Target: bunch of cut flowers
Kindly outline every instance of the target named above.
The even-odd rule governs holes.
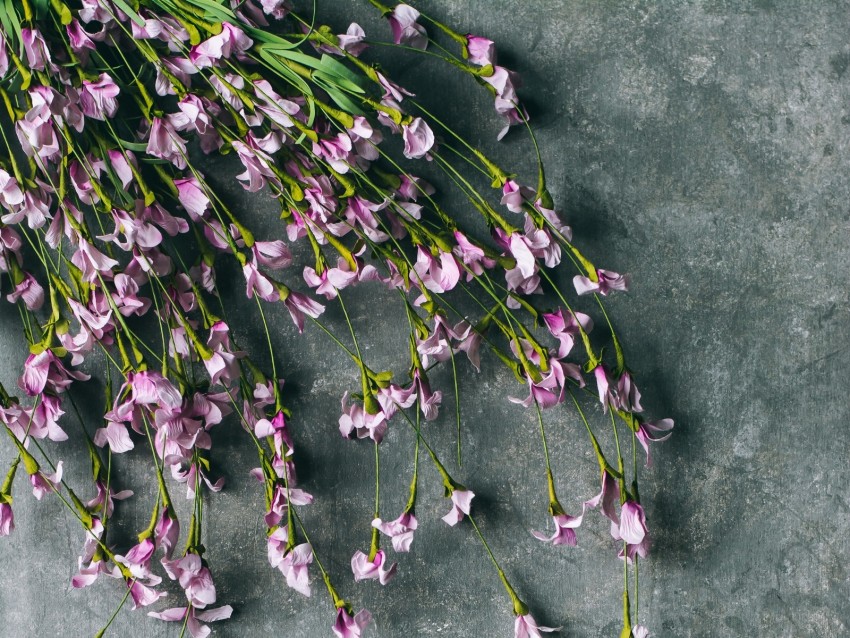
[[[385,513],[377,488],[374,507],[363,519],[372,541],[351,557],[352,581],[391,582],[421,523],[467,528],[479,539],[503,585],[517,638],[558,630],[539,626],[497,560],[476,522],[475,488],[461,477],[459,366],[507,366],[519,384],[512,401],[532,410],[537,420],[550,529],[533,535],[552,546],[576,546],[583,518],[593,509],[609,520],[612,545],[623,561],[622,638],[647,636],[636,605],[639,563],[650,551],[650,534],[638,487],[639,452],[670,436],[671,419],[650,420],[602,298],[628,287],[628,276],[596,267],[577,245],[548,190],[539,151],[537,184],[521,183],[384,72],[379,59],[389,53],[446,62],[490,94],[505,136],[513,126],[538,146],[517,92],[519,76],[498,63],[493,41],[457,31],[407,5],[366,1],[388,24],[371,40],[356,22],[339,34],[316,21],[315,5],[287,0],[22,0],[0,4],[0,293],[19,316],[28,351],[15,389],[0,388],[0,422],[15,455],[0,489],[0,536],[14,532],[13,483],[27,480],[36,499],[57,498],[79,524],[83,541],[72,587],[109,586],[116,588],[116,611],[97,636],[104,636],[124,605],[180,626],[180,636],[207,637],[210,622],[228,619],[233,610],[217,598],[212,566],[205,557],[204,514],[224,482],[213,474],[213,427],[237,428],[260,462],[251,473],[261,496],[269,562],[291,589],[310,597],[314,586],[326,593],[330,628],[340,638],[364,636],[373,616],[358,607],[352,582],[333,582],[300,512],[313,502],[309,484],[298,483],[293,432],[300,424],[289,408],[265,315],[281,312],[344,354],[360,379],[341,399],[341,415],[324,433],[374,447],[375,481],[410,481],[405,507]],[[351,289],[363,285],[403,309],[410,335],[398,358],[407,375],[377,369],[368,359],[345,303]],[[598,465],[599,493],[576,502],[561,501],[550,462],[545,415],[556,410],[580,425]],[[125,453],[146,457],[155,497],[148,521],[132,546],[116,546],[110,535],[116,502],[132,497],[111,458]],[[265,236],[203,174],[205,155],[229,155],[242,168],[229,178],[277,202],[277,231]],[[239,346],[239,329],[228,324],[217,273],[244,278],[245,308],[261,317],[270,352],[253,353]],[[437,468],[448,510],[440,523],[416,519],[420,458]],[[411,473],[406,477],[380,477],[381,444],[391,426],[410,432]],[[456,421],[458,464],[440,456],[428,440],[428,421]],[[86,383],[104,387],[104,408],[98,424],[81,418],[71,390]],[[90,482],[71,486],[60,461],[66,446],[83,446],[91,459]],[[451,197],[437,198],[435,186],[415,174],[418,161],[440,176]],[[338,305],[347,326],[339,335],[321,320],[327,305]],[[176,607],[164,604],[163,577],[177,582],[186,595]],[[453,385],[439,390],[430,381],[436,367],[450,368]],[[172,499],[183,489],[192,503],[189,519],[179,517]],[[570,291],[556,285],[556,270],[564,267],[573,277]],[[592,300],[596,318],[573,308],[581,296]],[[461,312],[459,295],[476,311]]]

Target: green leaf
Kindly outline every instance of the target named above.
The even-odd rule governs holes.
[[[146,152],[147,144],[142,142],[131,142],[121,139],[118,140],[122,148],[136,152]]]
[[[235,23],[238,21],[236,16],[231,9],[213,0],[184,0],[188,3],[201,9],[205,12],[205,17],[208,21],[229,22]]]
[[[112,0],[112,2],[134,22],[141,27],[145,27],[145,20],[130,6],[126,0]]]
[[[326,54],[323,54],[320,63],[320,70],[324,73],[334,76],[344,81],[343,86],[356,93],[365,93],[363,86],[367,80],[361,75],[359,75],[336,59]]]
[[[320,87],[324,89],[333,102],[346,112],[353,115],[365,115],[364,111],[335,86],[332,79],[329,80],[324,74],[317,72],[314,75],[314,80]]]
[[[12,42],[16,42],[18,46],[18,56],[23,57],[23,44],[20,19],[14,5],[14,0],[5,0],[5,4],[0,20],[7,36]]]

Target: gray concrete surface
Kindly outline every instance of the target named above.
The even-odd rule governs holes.
[[[421,4],[437,17],[497,40],[505,63],[522,73],[554,193],[582,245],[599,264],[634,274],[633,292],[612,301],[611,310],[652,413],[677,419],[674,438],[656,450],[656,467],[645,473],[642,487],[656,548],[642,571],[641,618],[654,634],[665,638],[734,636],[813,637],[850,635],[850,523],[847,358],[850,351],[850,178],[850,21],[847,2],[724,1],[648,2],[439,0]],[[356,386],[356,373],[315,328],[298,338],[288,318],[278,313],[272,321],[288,384],[304,484],[318,499],[305,513],[316,543],[342,592],[375,612],[374,636],[512,636],[510,606],[469,526],[451,530],[437,519],[445,509],[436,472],[423,463],[420,531],[392,586],[353,585],[347,563],[353,550],[367,547],[372,491],[371,450],[341,440],[335,431],[341,393]],[[489,357],[481,375],[463,365],[465,464],[456,474],[477,492],[476,510],[495,553],[539,620],[577,638],[618,635],[620,568],[600,517],[589,517],[576,549],[544,547],[527,533],[546,524],[542,460],[532,415],[504,401],[505,391],[520,392],[512,378]],[[208,552],[221,600],[236,607],[233,621],[214,625],[215,637],[280,635],[308,638],[330,635],[332,611],[317,582],[313,601],[292,593],[266,562],[259,495],[247,474],[255,456],[232,421],[216,430],[216,470],[229,480],[224,492],[208,500]],[[15,490],[18,531],[0,544],[0,636],[92,636],[110,615],[120,595],[110,582],[77,592],[69,585],[82,535],[54,498],[37,505],[20,480]],[[526,139],[515,131],[500,145],[487,97],[447,69],[417,59],[392,61],[398,76],[498,159],[531,176],[534,159]],[[573,506],[596,492],[594,464],[574,417],[561,410],[547,415],[559,489],[565,503]],[[371,361],[398,369],[403,317],[395,304],[377,313],[371,291],[349,295]],[[393,427],[384,448],[385,483],[387,514],[403,506],[411,438],[401,423]],[[144,527],[151,497],[138,486],[148,461],[140,456],[115,461],[139,497],[120,509],[118,539]],[[2,382],[11,385],[22,357],[13,309],[0,307]],[[110,635],[154,638],[179,634],[176,627],[124,610]],[[228,166],[214,161],[207,169],[245,209],[274,218],[274,206],[227,183]],[[262,352],[255,311],[235,305],[240,340]],[[369,14],[365,3],[336,2],[324,11],[336,27]],[[53,445],[79,484],[86,470],[85,449]],[[447,458],[453,453],[453,423],[447,418],[429,427],[429,435]],[[388,32],[373,20],[361,19],[371,32]],[[330,311],[332,325],[342,328],[338,311]],[[12,454],[2,439],[0,459]]]

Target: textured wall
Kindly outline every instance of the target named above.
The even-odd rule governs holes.
[[[723,636],[837,636],[850,634],[848,450],[847,354],[850,349],[849,144],[850,53],[847,3],[713,0],[662,3],[547,0],[440,0],[420,4],[435,16],[498,41],[504,63],[521,72],[548,168],[550,186],[585,251],[600,265],[634,274],[633,291],[609,306],[652,413],[677,419],[674,438],[656,450],[656,467],[645,473],[643,492],[656,547],[642,567],[641,617],[657,636],[672,637]],[[342,441],[336,431],[340,395],[357,386],[356,371],[315,328],[299,338],[288,318],[277,312],[271,321],[289,388],[302,479],[318,502],[303,512],[315,543],[343,593],[371,608],[377,621],[370,635],[383,637],[511,635],[511,607],[469,526],[451,530],[437,519],[446,510],[436,472],[423,462],[420,526],[411,554],[401,557],[399,577],[388,587],[352,584],[347,560],[355,549],[367,547],[373,482],[371,448]],[[523,389],[489,356],[480,375],[463,366],[465,464],[455,474],[479,493],[476,512],[497,556],[539,620],[578,638],[618,634],[620,567],[601,517],[588,517],[577,549],[544,547],[527,533],[547,523],[541,452],[532,414],[503,400]],[[260,496],[247,474],[256,457],[232,420],[215,431],[215,470],[229,480],[225,491],[207,501],[207,545],[220,600],[236,607],[234,620],[214,626],[216,637],[283,635],[308,638],[330,635],[331,609],[317,583],[313,602],[292,593],[266,562]],[[92,636],[111,614],[120,594],[108,582],[77,592],[68,584],[83,535],[54,497],[36,505],[20,479],[15,489],[18,530],[0,544],[0,636]],[[390,68],[495,157],[530,178],[534,167],[530,146],[519,130],[497,145],[495,123],[484,91],[425,58],[396,58]],[[576,419],[565,410],[547,413],[559,491],[572,508],[596,492],[595,464]],[[370,362],[399,370],[405,320],[397,304],[376,305],[374,288],[348,295]],[[404,503],[412,437],[400,421],[384,443],[385,511],[394,515]],[[152,498],[137,482],[150,465],[142,454],[114,461],[139,496],[120,509],[117,542],[144,527]],[[270,237],[277,211],[265,197],[249,197],[232,183],[229,164],[213,161],[205,170],[254,221],[264,219]],[[0,307],[0,380],[12,387],[22,357],[16,313],[7,305]],[[110,635],[142,637],[176,636],[176,628],[125,609]],[[318,3],[336,27],[358,18],[371,34],[387,34],[363,2]],[[263,348],[255,308],[239,300],[237,288],[229,315],[242,342],[258,353]],[[52,445],[78,486],[86,471],[86,450]],[[452,454],[455,427],[448,416],[426,431],[444,457]],[[329,309],[330,324],[343,331],[339,310]],[[97,405],[98,393],[78,394],[81,403]],[[0,439],[0,458],[11,458],[8,442]],[[440,374],[433,380],[450,389],[450,375]]]

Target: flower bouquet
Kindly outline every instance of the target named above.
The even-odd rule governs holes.
[[[310,597],[314,585],[327,592],[332,632],[343,638],[362,635],[372,615],[355,607],[356,587],[333,580],[300,512],[313,502],[309,483],[298,483],[297,415],[288,410],[284,376],[265,315],[285,310],[300,332],[308,328],[349,359],[360,381],[343,396],[338,423],[312,425],[325,434],[375,448],[375,503],[363,522],[371,542],[351,557],[352,579],[390,583],[399,568],[393,557],[409,551],[420,523],[467,527],[477,536],[506,592],[517,638],[557,630],[539,625],[503,570],[476,522],[474,485],[463,477],[459,366],[505,365],[519,383],[510,400],[532,410],[537,419],[551,530],[532,532],[544,543],[573,546],[587,510],[597,510],[610,521],[610,532],[623,563],[622,638],[647,636],[637,605],[639,560],[649,553],[650,537],[638,487],[639,451],[670,436],[672,420],[649,420],[602,298],[628,288],[628,277],[596,266],[579,248],[548,191],[540,152],[535,186],[524,184],[431,111],[428,104],[389,77],[379,62],[389,52],[449,65],[491,95],[504,137],[512,127],[538,145],[518,93],[519,76],[498,63],[493,41],[457,31],[408,5],[365,1],[387,21],[392,40],[370,39],[356,22],[341,34],[318,22],[315,4],[273,0],[9,0],[0,3],[0,270],[4,296],[17,310],[28,349],[16,390],[0,387],[0,420],[15,455],[0,490],[0,536],[14,531],[13,483],[23,473],[37,499],[57,497],[80,526],[84,541],[72,586],[83,589],[103,580],[117,584],[116,611],[97,636],[103,636],[125,604],[181,626],[180,635],[208,636],[207,623],[229,618],[233,609],[220,604],[205,551],[205,512],[224,485],[212,466],[215,427],[236,428],[260,461],[251,473],[266,506],[263,516],[269,563],[293,590]],[[598,466],[599,494],[576,503],[560,501],[550,461],[545,415],[557,409],[582,426]],[[403,310],[408,338],[397,358],[407,374],[384,371],[371,362],[345,301],[351,288],[362,286]],[[118,502],[133,496],[111,460],[124,453],[145,456],[154,497],[148,523],[131,546],[115,544],[109,534]],[[202,172],[208,155],[228,155],[234,178],[245,190],[272,198],[280,212],[276,233],[264,233]],[[246,304],[237,314],[258,313],[269,352],[251,352],[220,295],[227,278],[243,278]],[[440,523],[416,518],[420,462],[434,464],[449,508]],[[391,425],[410,432],[410,472],[402,477],[381,474],[381,445]],[[84,446],[91,460],[90,485],[71,485],[63,474],[63,447]],[[81,416],[72,388],[86,384],[103,389],[103,410],[95,424]],[[456,424],[456,461],[429,444],[429,424],[438,419]],[[409,498],[401,511],[382,508],[380,482],[409,481]],[[163,576],[178,583],[186,600],[164,609]],[[336,332],[321,316],[329,304],[341,311],[346,330]],[[432,386],[435,368],[450,368],[451,387]],[[185,488],[192,509],[181,516],[172,498]],[[557,286],[562,260],[572,276],[572,291]],[[593,301],[597,319],[574,308],[582,295]],[[444,192],[417,175],[423,161]]]

